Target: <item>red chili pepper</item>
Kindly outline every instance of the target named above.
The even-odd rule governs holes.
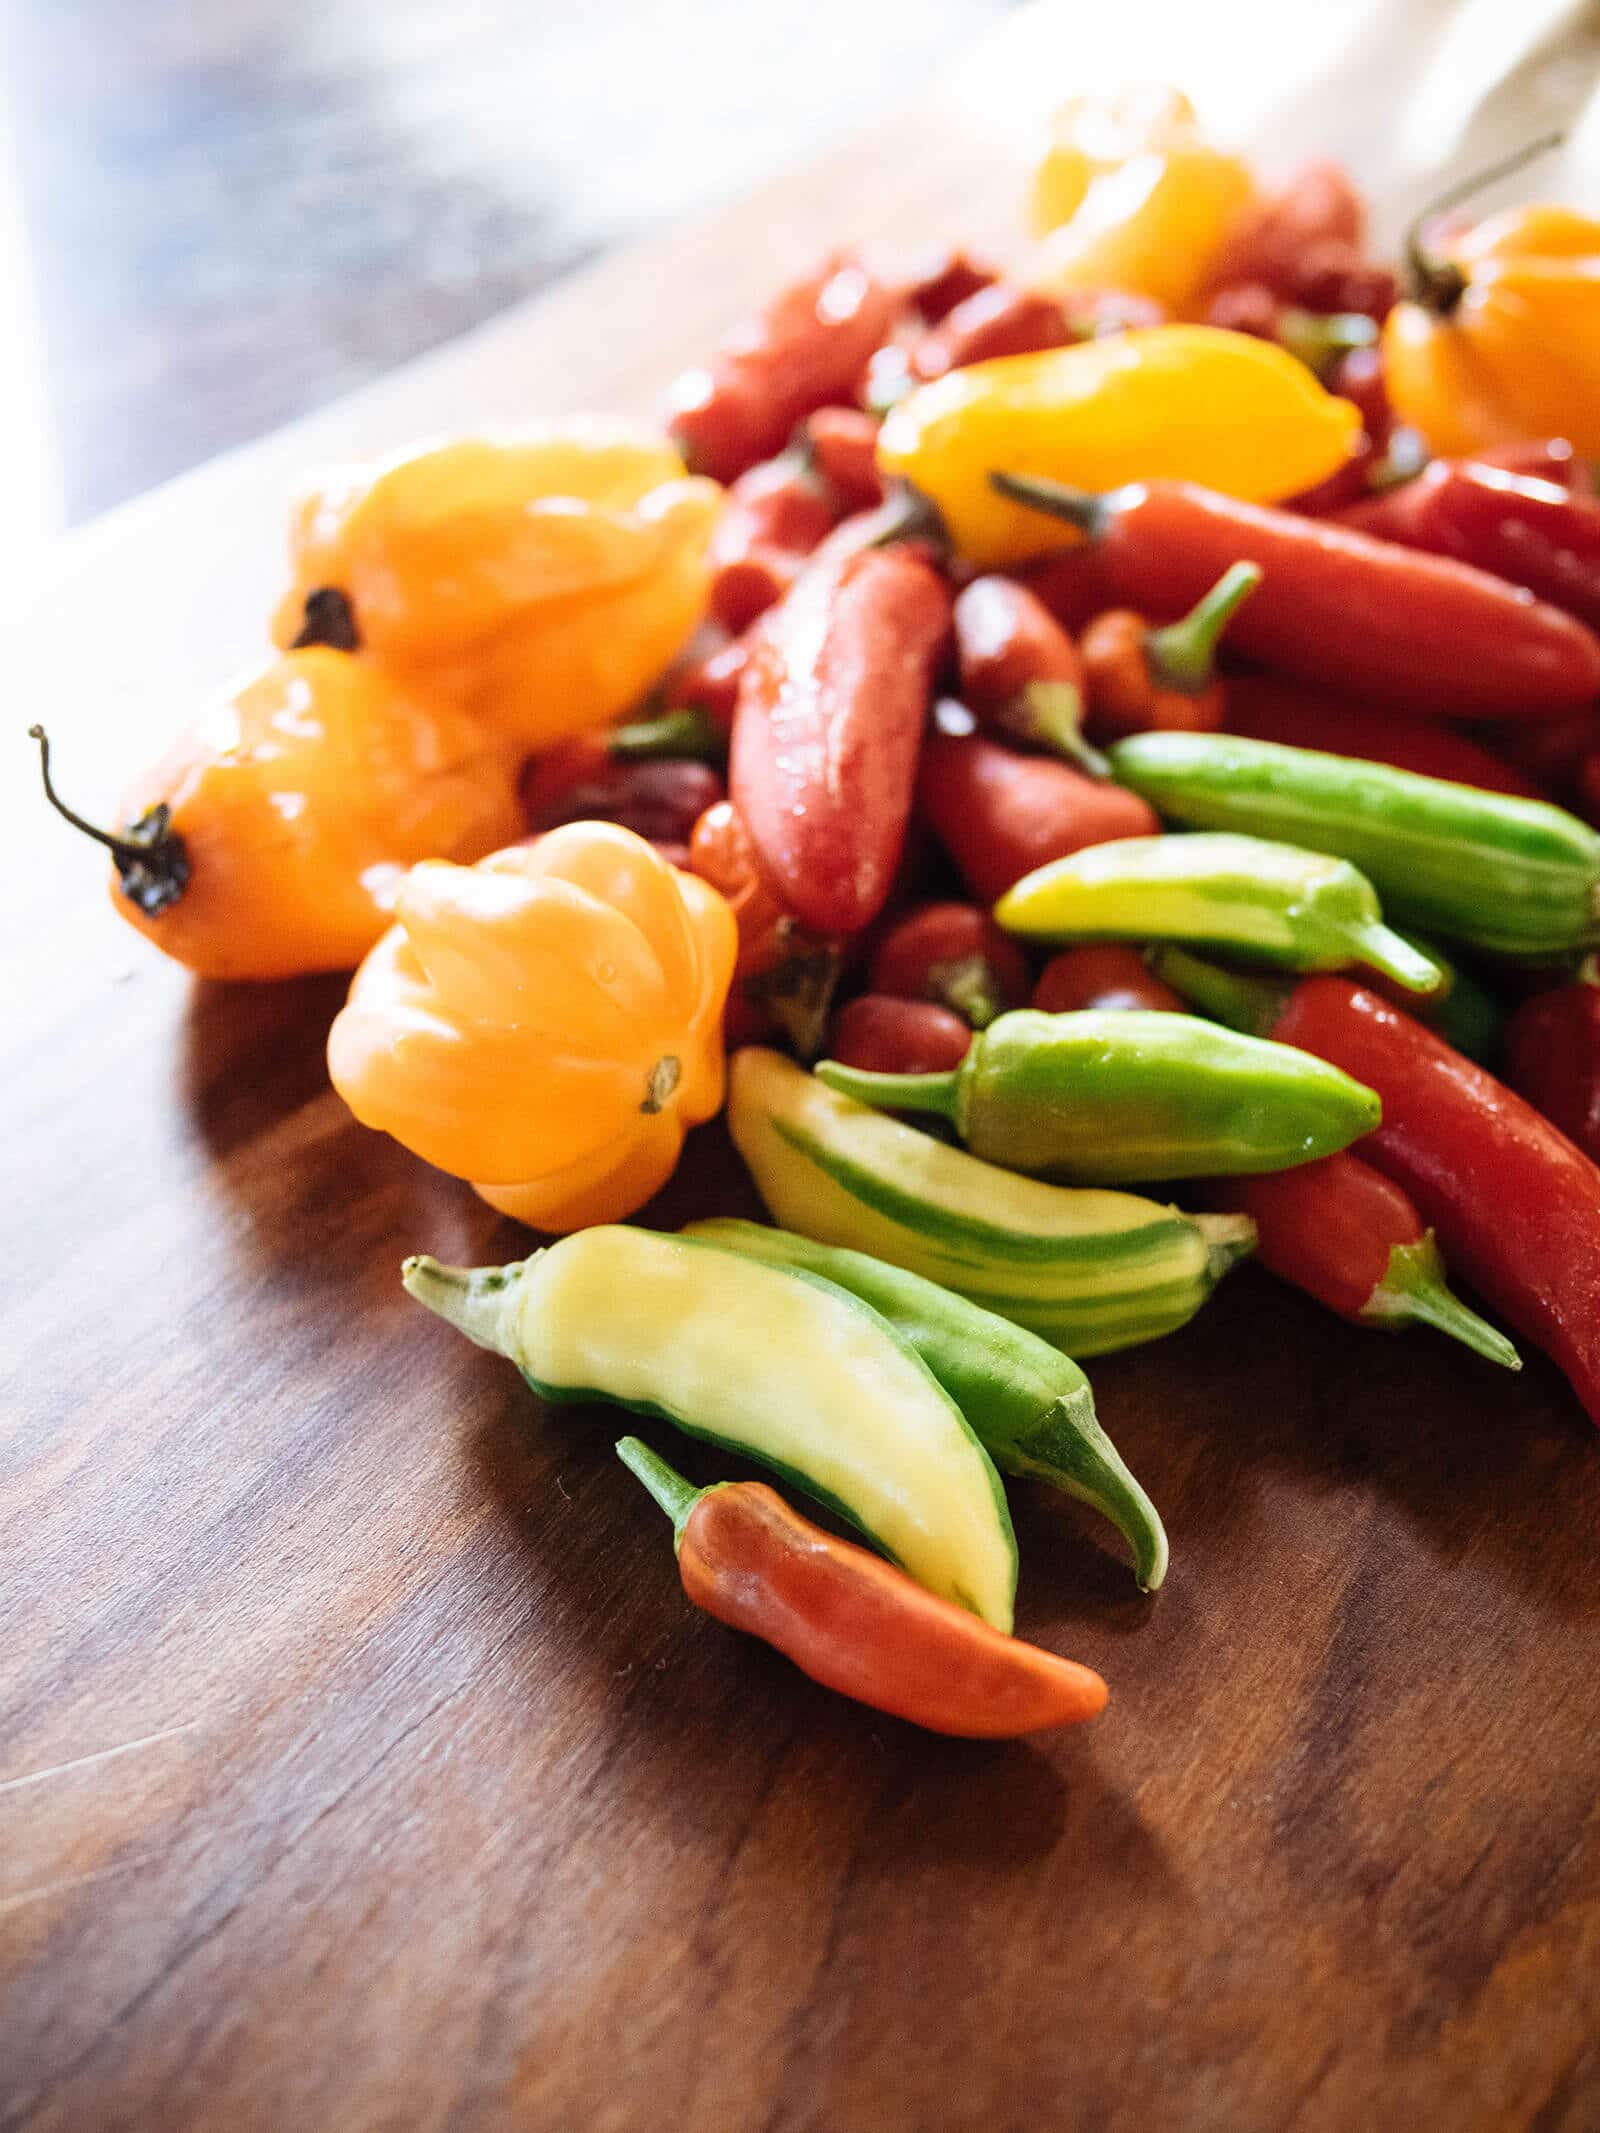
[[[852,513],[873,509],[884,501],[884,485],[875,460],[879,426],[875,418],[858,408],[839,406],[822,408],[810,417],[805,427],[806,445],[817,472],[830,487],[841,511]]]
[[[1243,558],[1261,567],[1264,579],[1233,626],[1232,641],[1242,652],[1316,684],[1372,693],[1414,712],[1465,716],[1535,716],[1589,702],[1600,690],[1600,639],[1572,617],[1467,564],[1405,548],[1343,526],[1241,501],[1183,482],[1151,481],[1097,497],[1053,483],[998,474],[1001,491],[1088,531],[1120,601],[1156,613],[1178,612],[1199,598],[1227,566]]]
[[[1264,195],[1240,216],[1214,264],[1210,286],[1220,289],[1243,283],[1259,283],[1281,299],[1301,300],[1297,294],[1308,250],[1331,241],[1358,248],[1366,236],[1366,213],[1363,199],[1346,169],[1336,161],[1321,159],[1303,164],[1282,186]]]
[[[999,279],[998,270],[960,250],[950,250],[929,261],[908,289],[908,302],[927,324],[937,324],[960,304]]]
[[[955,307],[941,323],[913,346],[909,366],[915,379],[930,382],[951,370],[994,358],[1030,354],[1067,346],[1074,338],[1061,302],[1041,292],[1002,282],[985,288]]]
[[[1413,548],[1460,559],[1523,587],[1593,627],[1600,626],[1600,501],[1561,484],[1470,461],[1436,461],[1414,480],[1339,513],[1343,523]]]
[[[998,1631],[956,1604],[923,1590],[901,1571],[854,1543],[836,1538],[797,1514],[770,1486],[753,1481],[697,1489],[635,1438],[619,1442],[617,1453],[672,1519],[682,1586],[691,1603],[732,1627],[754,1635],[783,1652],[813,1679],[864,1704],[937,1732],[967,1738],[1007,1738],[1091,1719],[1105,1706],[1108,1689],[1098,1673]]]
[[[666,693],[670,705],[691,706],[701,709],[725,736],[731,733],[741,676],[750,653],[751,639],[742,635],[684,666],[668,677]]]
[[[1368,259],[1358,246],[1336,239],[1328,239],[1307,248],[1290,280],[1286,295],[1296,305],[1318,314],[1363,315],[1380,324],[1397,302],[1399,280],[1391,267]]]
[[[1083,1010],[1186,1012],[1186,1004],[1178,993],[1151,970],[1138,950],[1120,943],[1089,943],[1063,951],[1048,962],[1035,985],[1030,1005],[1040,1012],[1061,1013]]]
[[[577,735],[547,750],[531,762],[523,776],[522,797],[528,829],[539,834],[566,822],[597,820],[614,822],[657,844],[686,845],[697,819],[724,796],[723,778],[708,763],[689,759],[630,759],[612,754],[607,733]]]
[[[734,913],[738,934],[738,952],[730,1001],[739,1003],[730,1027],[730,1041],[745,1041],[777,1026],[803,1059],[817,1056],[843,962],[838,944],[810,933],[796,919],[765,870],[748,831],[734,806],[724,799],[708,809],[695,823],[689,841],[689,868],[723,894]]]
[[[1008,574],[1031,592],[1061,627],[1076,639],[1096,616],[1114,604],[1115,597],[1109,577],[1094,546],[1087,543],[1021,565]]]
[[[1594,466],[1577,454],[1568,439],[1550,438],[1501,447],[1480,449],[1474,456],[1475,463],[1497,467],[1505,471],[1530,478],[1553,482],[1586,496],[1595,495],[1597,486]]]
[[[1081,763],[1088,755],[1082,737],[1084,667],[1076,646],[1040,599],[1025,586],[1007,576],[987,575],[969,582],[955,601],[954,620],[961,697],[983,726],[1023,745],[1047,748]]]
[[[1113,740],[1144,730],[1218,732],[1224,721],[1225,699],[1222,685],[1215,677],[1215,655],[1223,630],[1260,583],[1261,571],[1250,563],[1231,566],[1181,620],[1156,628],[1146,615],[1127,609],[1112,609],[1096,618],[1082,636],[1082,658],[1087,690],[1090,729],[1096,739]]]
[[[1145,801],[1121,787],[1092,779],[1063,763],[1042,757],[1025,757],[979,735],[963,737],[934,732],[925,747],[917,795],[924,816],[950,854],[973,895],[990,904],[1035,867],[1090,845],[1158,832],[1160,822]]]
[[[732,331],[706,367],[688,371],[674,383],[668,402],[671,432],[693,470],[727,482],[782,450],[799,421],[819,407],[849,398],[869,358],[885,337],[901,304],[901,293],[849,254],[840,254],[779,293],[762,313]]]
[[[769,617],[742,681],[730,753],[730,793],[788,909],[815,931],[828,935],[857,933],[884,907],[904,845],[934,671],[948,636],[951,606],[948,589],[930,566],[903,548],[869,549],[814,564]]]
[[[1507,1026],[1504,1041],[1505,1080],[1592,1159],[1600,1163],[1600,985],[1582,980],[1524,1001]]]
[[[920,1073],[944,1071],[960,1065],[970,1048],[974,1029],[962,1017],[929,1000],[869,993],[851,1000],[834,1018],[828,1042],[828,1057],[868,1071]]]
[[[1388,764],[1424,775],[1533,799],[1549,797],[1539,784],[1481,744],[1442,725],[1398,718],[1388,706],[1373,707],[1323,695],[1304,685],[1253,673],[1229,677],[1226,730],[1248,737]],[[1527,729],[1532,734],[1546,731],[1544,723]]]
[[[1397,1328],[1412,1322],[1430,1325],[1506,1368],[1521,1368],[1514,1346],[1460,1301],[1447,1286],[1437,1247],[1408,1196],[1394,1181],[1346,1151],[1278,1174],[1211,1180],[1198,1189],[1203,1206],[1217,1211],[1249,1214],[1257,1225],[1257,1257],[1270,1271],[1355,1323]]]
[[[748,470],[733,483],[712,537],[710,555],[714,571],[709,602],[712,618],[736,637],[785,594],[815,547],[832,529],[838,515],[831,493],[803,451],[793,449]]]
[[[1374,345],[1350,349],[1335,364],[1327,380],[1329,389],[1356,405],[1362,416],[1364,434],[1379,452],[1387,447],[1395,423],[1387,395],[1381,346]]]
[[[896,921],[879,941],[871,963],[872,991],[904,1000],[932,1001],[962,1017],[971,1029],[984,1028],[1002,1012],[1024,1004],[1031,984],[1027,960],[1015,941],[983,909],[956,901],[925,904]]]

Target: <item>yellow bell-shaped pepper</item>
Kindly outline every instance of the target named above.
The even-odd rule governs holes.
[[[891,411],[880,433],[878,460],[885,471],[908,481],[936,505],[963,558],[984,568],[1002,567],[1064,545],[1063,528],[997,494],[989,477],[996,470],[1046,477],[1098,492],[1140,479],[1183,478],[1249,501],[1275,501],[1318,483],[1347,460],[1361,427],[1354,405],[1325,391],[1310,370],[1273,342],[1196,324],[1137,330],[1041,354],[1000,358],[958,369],[909,395]]]
[[[1413,295],[1391,310],[1383,332],[1384,381],[1392,406],[1443,457],[1543,437],[1564,436],[1585,456],[1600,455],[1600,221],[1559,206],[1528,206],[1494,217],[1449,238],[1441,255],[1412,245]]]
[[[1030,225],[1044,238],[1027,278],[1052,294],[1091,287],[1131,291],[1153,298],[1174,312],[1185,309],[1203,286],[1233,224],[1253,195],[1254,181],[1244,161],[1217,149],[1204,137],[1190,101],[1174,88],[1145,87],[1110,98],[1078,98],[1059,108],[1052,121],[1050,146],[1034,174],[1029,204]]]
[[[362,653],[425,692],[445,697],[530,750],[607,721],[636,701],[674,657],[703,616],[710,580],[708,544],[723,493],[714,483],[686,476],[682,460],[665,440],[623,424],[585,419],[528,431],[511,438],[467,438],[337,473],[301,503],[291,530],[292,584],[275,617],[274,639],[287,646],[317,636],[317,596],[342,596],[342,621]]]
[[[495,1209],[554,1232],[626,1218],[665,1183],[676,1165],[686,1130],[720,1109],[724,1083],[721,1016],[738,946],[734,916],[716,889],[665,862],[648,843],[615,824],[572,823],[467,868],[433,860],[414,867],[399,893],[395,923],[363,962],[327,1040],[330,1078],[357,1117],[473,1187]]]

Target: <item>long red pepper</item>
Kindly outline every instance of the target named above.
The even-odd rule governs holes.
[[[926,742],[917,794],[922,813],[955,862],[972,894],[991,903],[1034,868],[1090,845],[1156,833],[1160,823],[1146,802],[1123,788],[1087,777],[1064,763],[1041,757],[1024,757],[980,735],[932,734]]]
[[[858,377],[889,330],[901,302],[901,292],[846,253],[783,289],[760,314],[732,331],[705,367],[688,371],[673,385],[668,402],[671,431],[693,470],[726,482],[783,449],[800,420],[822,405],[849,400]]]
[[[1328,696],[1303,685],[1260,674],[1234,674],[1228,679],[1226,730],[1251,738],[1293,745],[1390,765],[1421,774],[1533,799],[1548,799],[1548,794],[1532,777],[1469,737],[1437,723],[1397,718],[1391,709]],[[1545,732],[1543,724],[1528,732]]]
[[[1395,1328],[1412,1323],[1430,1325],[1506,1368],[1521,1368],[1513,1344],[1458,1300],[1446,1285],[1437,1248],[1407,1194],[1392,1180],[1348,1151],[1282,1173],[1209,1181],[1198,1189],[1205,1207],[1250,1215],[1257,1225],[1257,1258],[1271,1271],[1354,1323]]]
[[[1316,684],[1371,693],[1412,712],[1474,716],[1539,715],[1585,703],[1600,692],[1600,638],[1569,615],[1466,563],[1411,550],[1340,525],[1240,501],[1188,483],[1152,481],[1095,496],[1047,481],[996,473],[1001,492],[1087,531],[1117,601],[1162,615],[1186,611],[1235,561],[1255,562],[1265,575],[1232,624],[1231,641],[1242,652]]]
[[[950,625],[950,595],[938,573],[907,550],[890,548],[818,559],[764,622],[758,644],[742,675],[730,754],[729,791],[785,904],[804,924],[823,934],[853,934],[874,919],[889,894],[905,840],[932,680]]]
[[[1592,627],[1600,627],[1600,501],[1554,480],[1542,479],[1471,461],[1436,461],[1410,482],[1337,513],[1341,523],[1419,550],[1462,560],[1523,587]]]
[[[1536,995],[1524,1002],[1507,1026],[1504,1039],[1505,1079],[1592,1159],[1600,1163],[1600,983],[1581,981]]]
[[[1139,951],[1124,943],[1086,943],[1061,952],[1046,964],[1034,988],[1029,1005],[1040,1012],[1060,1013],[1084,1010],[1185,1012],[1185,1003],[1180,995],[1152,971]]]
[[[939,1733],[968,1738],[1007,1738],[1081,1722],[1099,1714],[1107,1700],[1106,1683],[1092,1670],[1000,1632],[962,1608],[921,1588],[902,1572],[856,1544],[837,1539],[798,1514],[767,1484],[745,1481],[697,1490],[637,1439],[625,1438],[616,1447],[619,1456],[672,1519],[683,1591],[699,1609],[782,1650],[809,1677],[862,1703]]]

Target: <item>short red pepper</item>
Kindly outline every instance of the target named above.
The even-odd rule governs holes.
[[[1216,647],[1230,621],[1260,583],[1261,571],[1250,563],[1233,564],[1180,620],[1157,628],[1146,615],[1127,608],[1112,609],[1098,616],[1082,635],[1081,654],[1087,692],[1090,731],[1096,740],[1112,741],[1145,730],[1217,732],[1224,722],[1225,696],[1215,670]]]
[[[1591,963],[1579,981],[1529,998],[1507,1025],[1504,1040],[1505,1080],[1591,1158],[1600,1163],[1600,983],[1594,982]]]
[[[709,609],[716,620],[735,637],[781,598],[798,575],[807,557],[833,528],[838,515],[832,493],[803,450],[793,449],[747,470],[732,485],[711,540],[710,559],[713,570]]]
[[[1137,949],[1122,943],[1085,943],[1057,954],[1045,966],[1035,986],[1029,1005],[1040,1012],[1061,1013],[1083,1010],[1185,1012],[1185,1001],[1150,968]]]
[[[954,369],[995,358],[1036,353],[1068,345],[1075,338],[1062,304],[1056,298],[1023,286],[998,281],[964,300],[911,349],[909,371],[918,382],[931,381]]]
[[[1081,763],[1087,754],[1082,735],[1084,674],[1078,647],[1030,588],[1004,575],[984,575],[967,584],[955,601],[954,622],[961,698],[983,727],[1029,747],[1044,747]]]
[[[828,1037],[828,1056],[846,1065],[874,1072],[922,1073],[946,1071],[961,1064],[970,1048],[974,1029],[966,1019],[929,1000],[873,992],[857,996],[836,1014]]]
[[[1000,928],[986,910],[954,901],[925,904],[895,921],[879,942],[872,958],[870,982],[874,992],[907,1000],[931,1001],[963,1018],[968,1028],[984,1028],[1000,1014],[1025,1002],[1029,989],[1029,964],[1014,939]]]

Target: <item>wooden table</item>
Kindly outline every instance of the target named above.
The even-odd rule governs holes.
[[[941,1743],[842,1703],[685,1606],[660,1516],[611,1458],[605,1414],[542,1414],[506,1366],[472,1350],[400,1294],[400,1256],[507,1257],[527,1239],[346,1115],[324,1081],[320,1043],[342,983],[195,988],[110,920],[67,833],[27,803],[9,821],[10,887],[0,903],[8,1230],[0,1496],[0,2118],[2,2133],[624,2132],[689,2123],[713,2133],[1369,2130],[1588,2133],[1600,2122],[1600,1455],[1563,1384],[1537,1356],[1517,1381],[1426,1335],[1358,1337],[1246,1269],[1185,1334],[1093,1367],[1102,1415],[1169,1520],[1175,1567],[1151,1601],[1077,1509],[1020,1487],[1021,1629],[1102,1669],[1114,1701],[1095,1727],[1030,1746]],[[634,397],[759,274],[771,218],[998,226],[1010,186],[959,152],[914,166],[927,112],[643,262],[675,296],[669,346],[633,344]],[[528,323],[535,373],[578,360],[578,321],[625,310],[621,267]],[[716,1129],[700,1135],[656,1217],[751,1203]],[[129,747],[110,699],[82,708],[73,744],[82,773]]]

